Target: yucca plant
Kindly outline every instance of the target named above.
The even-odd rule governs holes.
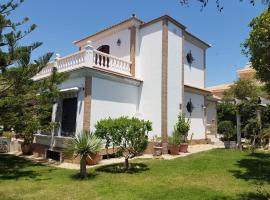
[[[102,143],[101,139],[96,136],[89,131],[85,130],[78,134],[77,133],[74,139],[68,141],[65,151],[67,153],[72,153],[76,155],[76,156],[80,156],[80,177],[84,179],[85,178],[87,177],[86,164],[86,160],[89,155],[90,157],[90,154],[94,154],[98,152],[101,148],[102,147]]]

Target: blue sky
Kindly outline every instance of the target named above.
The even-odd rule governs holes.
[[[23,42],[27,42],[40,41],[44,43],[33,55],[35,57],[46,52],[50,52],[59,53],[63,56],[78,50],[72,42],[83,37],[96,32],[104,28],[119,22],[129,17],[134,13],[142,20],[147,21],[165,14],[168,14],[186,26],[187,30],[212,45],[207,54],[207,86],[211,86],[216,84],[232,82],[237,79],[236,70],[244,66],[248,59],[241,52],[240,44],[247,38],[249,30],[248,24],[252,18],[259,15],[266,7],[258,2],[254,7],[247,2],[250,0],[245,0],[243,4],[236,0],[225,0],[221,1],[224,8],[223,12],[218,12],[215,6],[214,0],[212,0],[208,7],[201,11],[198,3],[192,3],[189,7],[180,5],[179,0],[45,0],[28,0],[12,15],[12,19],[18,20],[26,16],[30,18],[30,23],[34,23],[39,26],[32,34],[25,38]]]

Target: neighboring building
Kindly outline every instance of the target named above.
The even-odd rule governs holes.
[[[53,67],[57,68],[59,72],[66,72],[70,74],[69,79],[60,85],[61,97],[55,104],[53,108],[52,120],[60,123],[60,127],[51,134],[37,134],[35,138],[36,151],[43,155],[46,150],[58,151],[61,147],[65,138],[73,136],[84,129],[94,130],[94,126],[98,120],[110,117],[133,116],[149,120],[153,123],[153,130],[149,135],[149,139],[156,135],[161,136],[165,153],[167,145],[167,137],[171,135],[179,113],[184,112],[191,122],[190,138],[192,132],[194,141],[205,141],[207,124],[207,106],[211,106],[211,121],[216,120],[215,99],[209,90],[205,89],[206,51],[210,45],[186,31],[186,27],[171,17],[166,15],[145,23],[134,16],[126,20],[87,37],[74,42],[80,51],[62,58],[58,57],[33,78],[39,80],[49,76]]]
[[[211,91],[212,94],[220,98],[223,98],[224,94],[224,92],[228,90],[234,84],[232,83],[228,83],[226,84],[222,84],[214,86],[208,87],[207,89]],[[247,63],[245,67],[244,68],[237,71],[237,73],[239,77],[239,79],[243,80],[244,79],[255,78],[256,72],[253,68],[252,68],[250,63]]]
[[[211,91],[213,95],[214,95],[222,99],[224,96],[224,92],[230,89],[230,88],[233,84],[234,83],[229,83],[227,84],[222,84],[214,86],[208,87],[207,89]]]
[[[245,67],[244,68],[237,71],[239,78],[239,79],[243,79],[241,80],[246,79],[255,78],[256,72],[256,70],[251,67],[251,63],[247,63]]]

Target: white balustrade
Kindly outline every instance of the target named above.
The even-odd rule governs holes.
[[[78,69],[82,67],[97,68],[113,72],[116,72],[125,75],[131,75],[130,71],[131,63],[131,62],[123,60],[119,58],[99,51],[89,49],[91,50],[85,50],[79,51],[75,53],[61,58],[60,59],[59,55],[55,61],[49,62],[46,67],[39,72],[35,77],[33,77],[34,80],[38,80],[47,77],[51,74],[53,67],[56,67],[58,72],[67,72],[73,70]]]
[[[104,69],[105,70],[111,71],[127,75],[131,75],[130,70],[131,62],[127,61],[124,60],[119,58],[102,52],[95,50],[94,51],[94,62],[93,62],[95,67]]]

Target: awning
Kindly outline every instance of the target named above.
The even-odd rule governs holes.
[[[70,88],[60,89],[60,94],[62,98],[70,98],[77,97],[78,93],[78,92],[80,88],[76,87],[74,87]]]

